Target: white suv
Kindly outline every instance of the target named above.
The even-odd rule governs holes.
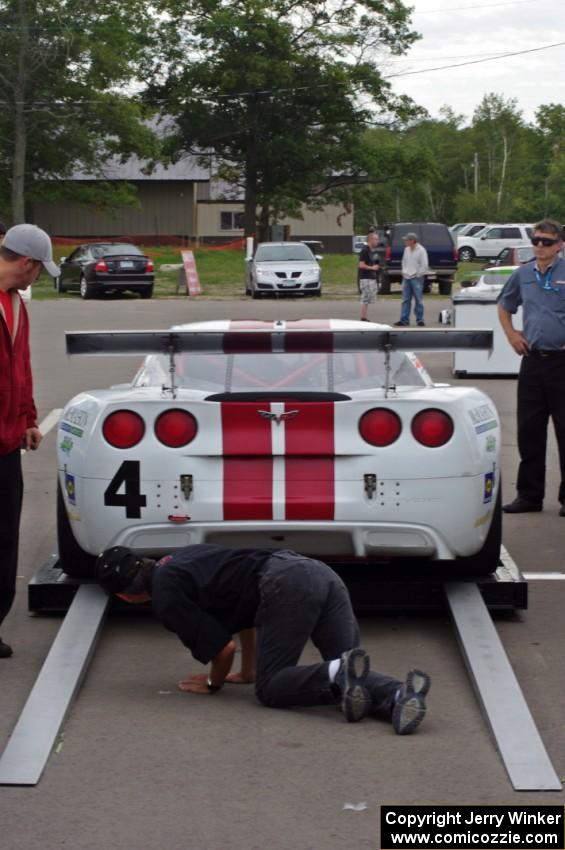
[[[530,240],[533,233],[533,224],[503,224],[501,225],[492,225],[486,228],[475,237],[465,236],[457,236],[457,242],[459,261],[471,261],[478,257],[487,259],[494,258],[506,247],[518,247],[531,244]]]
[[[473,237],[478,235],[484,228],[488,226],[488,223],[484,222],[480,223],[474,222],[455,226],[459,228],[455,233],[451,227],[452,234],[458,238],[465,236]]]

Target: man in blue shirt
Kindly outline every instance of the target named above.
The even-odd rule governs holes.
[[[545,491],[545,465],[548,421],[552,417],[559,450],[561,480],[558,497],[561,504],[560,515],[565,517],[565,260],[559,255],[563,247],[563,228],[559,223],[550,219],[545,219],[535,225],[532,240],[534,247],[534,259],[517,269],[508,280],[499,298],[498,313],[501,325],[512,347],[522,358],[518,381],[517,425],[520,460],[517,481],[517,498],[502,507],[506,513],[538,512],[542,510]],[[523,332],[514,328],[512,318],[521,304],[523,308]]]

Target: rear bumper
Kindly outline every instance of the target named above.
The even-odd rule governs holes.
[[[93,286],[102,289],[128,289],[132,287],[147,288],[154,286],[154,276],[140,276],[108,275],[98,275],[97,277],[87,282]]]
[[[159,555],[184,546],[205,543],[212,543],[237,548],[253,547],[266,548],[291,548],[305,554],[329,559],[337,557],[371,558],[396,557],[418,557],[436,559],[454,559],[455,555],[438,531],[427,526],[413,523],[364,523],[316,522],[295,523],[279,522],[240,522],[203,523],[187,521],[183,524],[170,524],[138,525],[123,529],[106,546],[121,545],[142,553]],[[474,552],[480,548],[481,542],[478,535]]]

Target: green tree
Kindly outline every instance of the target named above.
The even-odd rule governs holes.
[[[134,153],[147,157],[155,156],[157,150],[153,134],[143,122],[142,107],[122,90],[133,78],[146,52],[152,45],[151,20],[147,15],[147,6],[139,0],[97,0],[89,5],[79,0],[0,0],[0,80],[3,108],[0,119],[0,198],[14,223],[26,220],[26,202],[38,197],[62,195],[69,189],[60,181],[78,167],[95,172],[112,155],[128,156]],[[98,190],[84,186],[82,191],[73,190],[74,197],[89,201],[94,196],[101,200]],[[104,203],[111,203],[112,193],[106,189]],[[121,188],[120,201],[132,195]]]
[[[161,0],[159,7],[168,17],[160,32],[167,47],[161,80],[150,86],[149,100],[157,105],[165,102],[177,121],[178,132],[169,140],[168,150],[174,158],[189,152],[209,152],[220,164],[219,174],[240,186],[245,199],[245,231],[248,236],[256,231],[258,208],[262,225],[284,214],[297,214],[303,202],[313,205],[342,195],[346,187],[366,179],[364,157],[360,142],[361,133],[385,111],[389,116],[409,114],[412,105],[406,97],[394,97],[377,64],[385,52],[400,54],[418,37],[409,28],[409,11],[400,0],[333,0],[329,2],[290,0],[194,0],[189,7],[181,0]]]
[[[530,218],[534,215],[535,203],[532,190],[532,167],[536,160],[534,149],[534,130],[525,123],[515,99],[505,99],[500,95],[490,93],[485,96],[476,109],[467,139],[473,152],[473,184],[460,190],[456,199],[457,215],[463,219],[471,211],[480,219],[496,221]]]
[[[549,104],[540,107],[536,113],[537,149],[541,162],[538,168],[539,177],[538,194],[541,198],[543,203],[542,216],[550,215],[563,222],[565,218],[565,107],[560,104]]]
[[[427,218],[423,211],[427,203],[423,187],[433,184],[438,175],[434,156],[416,131],[411,134],[398,130],[380,128],[367,131],[361,138],[363,177],[353,191],[356,232],[365,233],[369,225],[394,221]]]

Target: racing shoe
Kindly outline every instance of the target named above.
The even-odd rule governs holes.
[[[405,735],[413,733],[424,717],[426,712],[425,697],[430,688],[431,680],[427,674],[419,670],[411,670],[407,675],[405,682],[401,687],[396,699],[392,714],[392,724],[397,735]]]
[[[340,666],[336,674],[334,682],[340,694],[341,709],[348,722],[358,722],[366,716],[371,706],[371,698],[365,684],[370,668],[370,660],[366,652],[360,648],[355,648],[342,653]]]

